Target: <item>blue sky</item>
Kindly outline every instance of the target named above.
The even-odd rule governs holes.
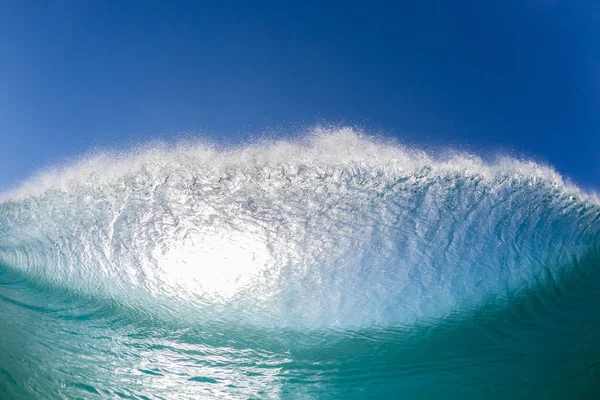
[[[101,146],[124,146],[153,138],[168,139],[191,132],[202,132],[217,141],[238,142],[266,130],[281,136],[318,123],[356,125],[423,145],[463,147],[481,153],[500,150],[524,155],[548,162],[582,186],[600,188],[600,3],[595,1],[489,1],[307,2],[282,2],[22,1],[0,2],[0,189],[12,186],[39,168]]]

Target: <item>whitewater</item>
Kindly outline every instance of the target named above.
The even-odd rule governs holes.
[[[189,140],[175,144],[150,144],[126,151],[99,152],[45,171],[0,196],[0,312],[5,320],[0,332],[0,398],[504,398],[596,398],[600,393],[600,274],[600,200],[595,193],[580,190],[547,165],[509,157],[482,158],[469,153],[446,150],[427,152],[348,128],[317,128],[294,140],[261,142],[226,149]]]

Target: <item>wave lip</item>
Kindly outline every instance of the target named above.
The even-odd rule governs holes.
[[[507,158],[489,164],[472,155],[456,154],[443,158],[394,144],[378,142],[350,129],[317,130],[304,141],[260,144],[223,152],[205,145],[158,146],[128,153],[98,155],[71,166],[42,174],[5,196],[0,204],[0,261],[32,277],[73,290],[118,299],[144,308],[155,302],[166,302],[167,308],[226,313],[258,323],[311,326],[403,325],[420,319],[437,318],[455,310],[473,307],[491,297],[504,296],[524,288],[546,274],[555,272],[600,244],[600,210],[598,197],[568,184],[549,167]]]

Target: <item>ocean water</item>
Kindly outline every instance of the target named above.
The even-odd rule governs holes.
[[[446,151],[430,154],[342,128],[318,129],[300,140],[253,144],[225,151],[202,143],[156,144],[125,152],[96,154],[42,173],[0,197],[0,399],[354,399],[599,399],[600,391],[600,200],[565,181],[550,167],[508,157],[485,161],[473,155]]]

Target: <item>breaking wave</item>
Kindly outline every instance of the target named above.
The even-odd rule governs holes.
[[[600,208],[598,198],[567,183],[550,167],[506,157],[489,162],[465,153],[432,154],[388,142],[376,140],[351,129],[316,129],[309,137],[295,141],[267,142],[224,151],[205,144],[155,145],[128,152],[93,155],[71,166],[44,172],[0,199],[0,263],[28,279],[79,294],[110,299],[134,308],[168,313],[174,317],[235,319],[257,325],[314,328],[332,327],[399,326],[441,318],[459,310],[474,310],[491,299],[501,301],[566,272],[600,244]]]

